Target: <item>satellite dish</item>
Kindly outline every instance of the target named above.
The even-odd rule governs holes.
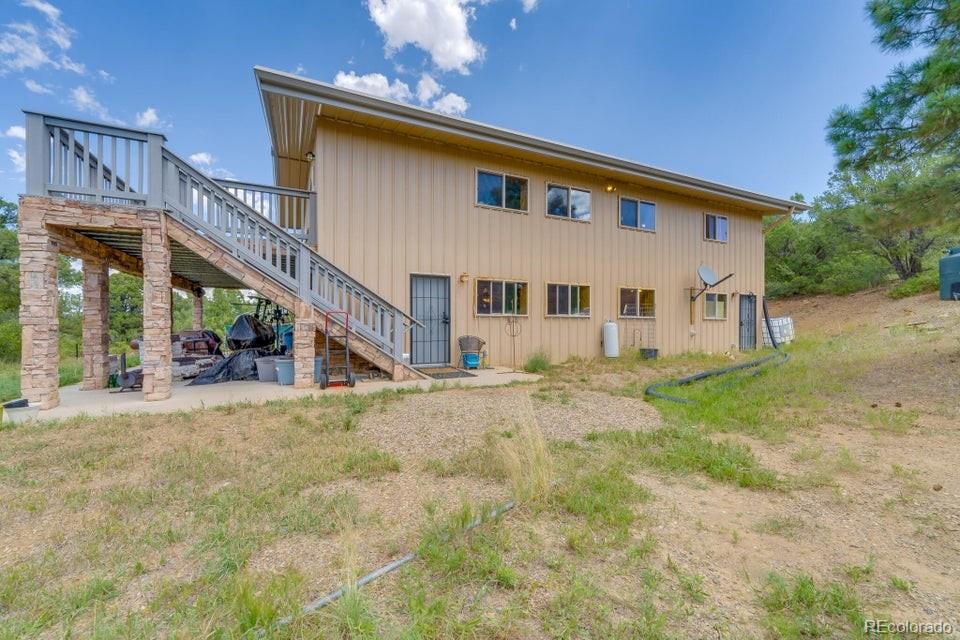
[[[702,265],[696,269],[699,277],[707,287],[714,287],[719,281],[714,271],[708,266]]]
[[[722,278],[718,278],[716,274],[711,267],[702,264],[697,270],[697,274],[703,284],[702,288],[695,293],[691,288],[691,303],[695,302],[701,295],[709,289],[716,286],[735,275],[732,273]]]

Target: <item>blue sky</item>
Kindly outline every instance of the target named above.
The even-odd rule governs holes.
[[[834,161],[823,127],[834,106],[858,102],[867,86],[881,82],[898,59],[877,49],[860,0],[742,0],[735,2],[504,0],[332,0],[325,2],[274,2],[120,3],[31,0],[0,0],[0,196],[10,199],[23,190],[21,108],[145,126],[165,132],[172,147],[211,174],[269,183],[272,179],[268,139],[251,67],[259,64],[378,93],[485,122],[689,174],[785,197],[800,191],[809,199],[822,191]]]

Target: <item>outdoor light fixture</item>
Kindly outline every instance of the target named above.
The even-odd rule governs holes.
[[[607,184],[605,187],[605,191],[609,193],[615,192],[617,189],[615,185],[611,184]]]
[[[467,282],[469,278],[469,274],[465,272],[459,275],[459,280],[462,284]]]
[[[315,157],[315,155],[312,151],[308,151],[305,155],[306,160],[310,162],[314,161]]]

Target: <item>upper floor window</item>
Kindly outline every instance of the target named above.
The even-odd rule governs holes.
[[[520,211],[528,211],[528,199],[529,181],[525,178],[494,172],[477,170],[477,193],[476,200],[477,204]]]
[[[591,216],[591,191],[553,184],[547,184],[547,195],[546,212],[549,216],[565,218],[580,221],[589,221]]]
[[[590,316],[590,287],[586,285],[554,284],[547,284],[547,316],[563,316],[586,317]]]
[[[704,318],[710,320],[725,320],[727,317],[727,304],[728,298],[727,294],[717,293],[704,293]]]
[[[623,227],[651,231],[655,231],[656,227],[656,207],[655,203],[628,198],[620,198],[620,225]]]
[[[728,240],[728,218],[725,216],[707,213],[704,217],[704,235],[705,239],[726,243]]]
[[[651,289],[627,288],[620,288],[619,293],[619,313],[620,317],[629,318],[655,318],[655,292]]]
[[[527,315],[528,285],[524,282],[516,282],[496,280],[478,280],[476,290],[476,315]]]

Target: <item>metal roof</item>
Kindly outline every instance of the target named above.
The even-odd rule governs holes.
[[[480,150],[497,150],[526,158],[536,158],[604,176],[611,180],[629,180],[667,190],[734,203],[743,207],[769,213],[779,213],[808,210],[809,205],[679,173],[463,118],[443,114],[419,107],[350,90],[277,70],[256,66],[254,70],[272,143],[276,184],[303,188],[307,186],[309,163],[305,156],[313,147],[316,129],[315,118],[319,115],[337,117],[402,133],[411,133],[474,147]]]

